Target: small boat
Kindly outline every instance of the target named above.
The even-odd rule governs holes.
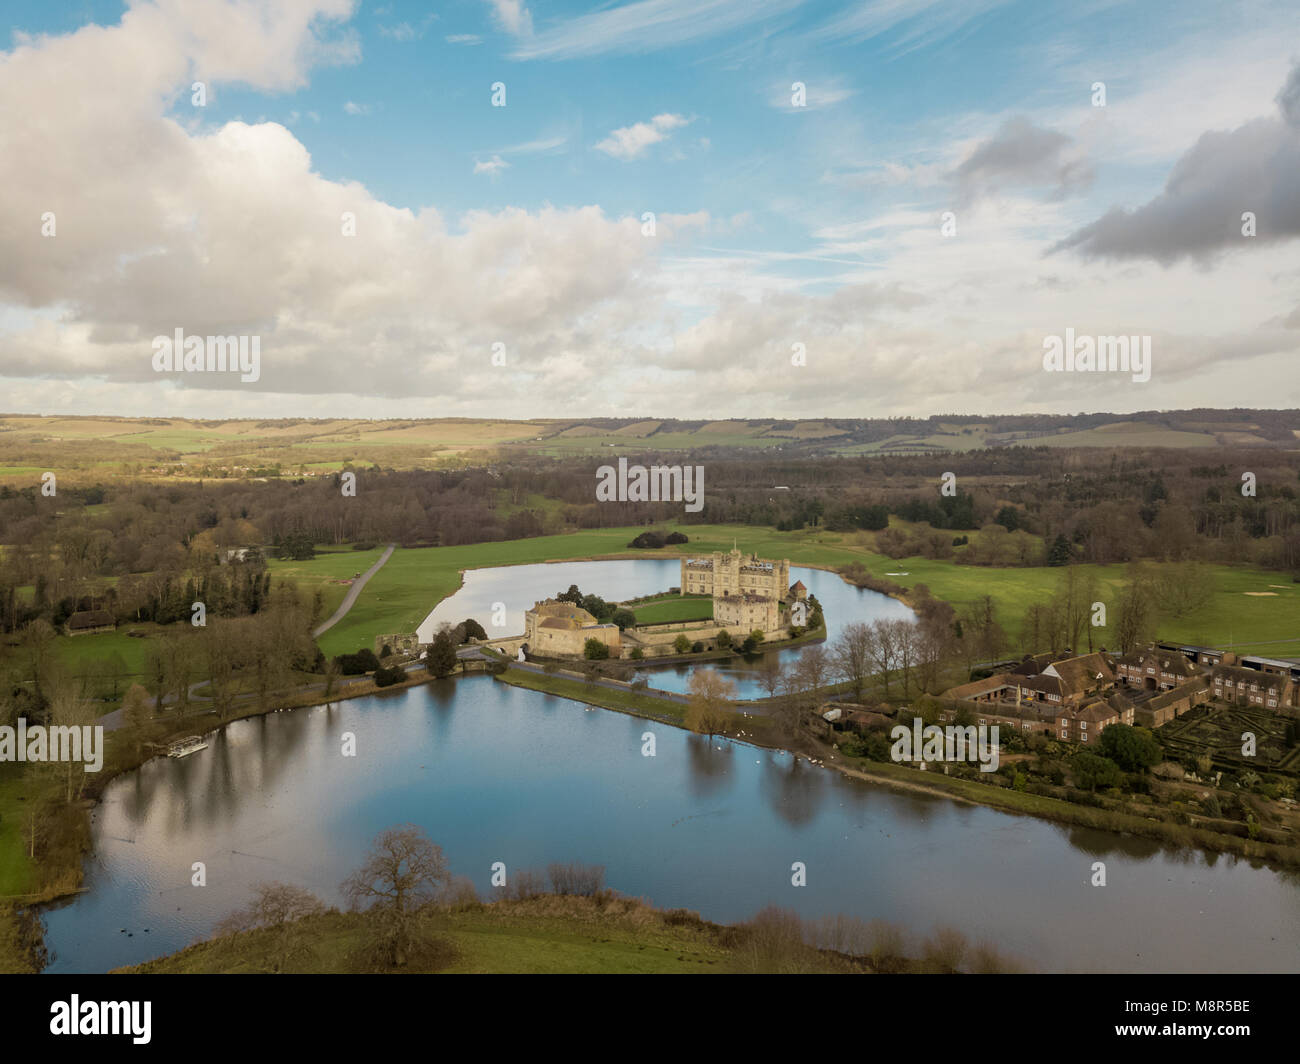
[[[207,748],[208,744],[200,735],[186,737],[170,744],[167,753],[167,757],[182,758]]]

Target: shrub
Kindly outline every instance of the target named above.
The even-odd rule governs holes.
[[[585,865],[574,862],[568,863],[553,863],[548,866],[548,872],[553,892],[560,895],[595,896],[603,889],[605,872],[604,865]]]
[[[700,641],[695,641],[691,648],[693,653],[701,653],[704,649],[704,644]]]
[[[352,544],[351,549],[355,551],[365,551],[373,549],[378,545],[372,541],[359,541]]]
[[[595,638],[589,638],[584,645],[584,657],[589,661],[604,660],[609,658],[609,647],[603,642]]]
[[[373,680],[377,687],[387,687],[402,681],[407,677],[405,671],[399,667],[381,667],[374,672]]]
[[[639,647],[634,647],[629,654],[630,660],[634,660],[639,661],[644,659],[644,651]]]
[[[677,654],[685,654],[689,652],[692,644],[690,639],[685,634],[679,634],[676,638],[673,645]]]

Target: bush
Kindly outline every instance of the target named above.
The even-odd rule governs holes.
[[[406,677],[405,671],[399,667],[381,667],[374,672],[373,680],[377,687],[386,687],[403,681]]]
[[[692,644],[692,649],[691,647],[693,653],[702,653],[704,649],[704,645],[702,641],[697,641]]]
[[[352,544],[351,549],[355,551],[365,551],[374,549],[377,545],[374,541],[359,541]]]
[[[644,651],[639,647],[634,647],[629,654],[630,660],[634,660],[639,661],[644,659]]]
[[[664,540],[665,544],[670,545],[684,544],[689,542],[688,537],[684,534],[680,532],[672,532]]]
[[[730,649],[732,645],[732,639],[729,632],[725,629],[721,629],[717,634],[715,638],[715,644],[718,649],[723,650]]]
[[[339,665],[341,674],[352,676],[374,671],[380,668],[380,662],[369,648],[363,648],[354,654],[345,654],[337,656],[335,660]]]
[[[584,865],[574,862],[568,863],[553,863],[548,866],[548,872],[553,892],[559,895],[594,896],[601,892],[604,886],[605,868],[599,865]]]
[[[676,638],[673,645],[677,654],[685,654],[689,652],[692,644],[690,639],[685,634],[679,634]]]
[[[588,661],[604,660],[609,658],[609,647],[603,642],[595,638],[589,638],[584,645],[584,656]]]

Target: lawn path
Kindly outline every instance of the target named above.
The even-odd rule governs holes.
[[[331,617],[313,630],[313,638],[317,638],[336,624],[348,613],[366,584],[370,579],[389,559],[394,551],[396,543],[389,543],[384,552],[373,565],[352,584],[342,602]]]

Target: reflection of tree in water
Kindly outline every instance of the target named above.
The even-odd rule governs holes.
[[[1065,836],[1073,847],[1091,856],[1102,857],[1114,855],[1146,860],[1164,851],[1168,856],[1179,859],[1185,855],[1192,856],[1191,852],[1167,846],[1158,840],[1082,827],[1069,827],[1065,829]]]
[[[826,771],[808,764],[802,759],[781,755],[767,755],[759,779],[760,792],[774,813],[786,823],[797,826],[805,824],[814,818],[826,793],[827,781]]]
[[[729,784],[736,754],[734,744],[723,740],[712,740],[702,735],[689,734],[685,735],[688,757],[688,769],[687,778],[691,796],[702,797],[717,794]]]

